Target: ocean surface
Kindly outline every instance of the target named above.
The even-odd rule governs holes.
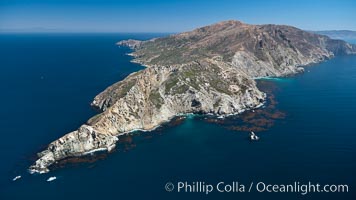
[[[258,81],[259,87],[267,92],[269,98],[265,107],[236,116],[222,119],[206,116],[196,116],[192,115],[177,119],[151,132],[136,132],[120,138],[118,146],[114,152],[109,154],[103,153],[83,159],[75,159],[60,165],[47,174],[39,175],[29,175],[26,168],[36,159],[36,153],[45,148],[48,143],[75,129],[96,113],[89,105],[95,95],[132,72],[143,69],[141,65],[130,63],[129,49],[115,46],[116,41],[129,38],[144,39],[161,36],[161,34],[1,34],[0,39],[0,89],[1,93],[0,132],[0,199],[133,199],[325,199],[356,199],[356,56],[343,56],[306,68],[305,73],[293,77]],[[202,192],[177,192],[177,182],[186,182],[191,185],[197,181],[215,185],[220,181],[229,184],[236,181],[248,188],[251,182],[270,184],[316,183],[325,184],[347,184],[350,190],[346,193],[309,193],[303,196],[300,192],[280,193],[258,192],[254,189],[250,192],[213,192],[208,195]],[[255,142],[248,141],[248,130],[254,130],[261,139]],[[176,186],[172,192],[166,192],[165,187],[167,182],[171,182]],[[52,182],[45,182],[51,175],[58,178]],[[22,178],[14,182],[11,179],[22,174]]]

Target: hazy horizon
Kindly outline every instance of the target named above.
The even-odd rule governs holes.
[[[87,34],[94,33],[108,33],[129,34],[133,33],[134,34],[144,34],[146,33],[151,34],[149,33],[156,34],[154,33],[161,34],[174,34],[182,32],[189,31],[193,30],[193,29],[202,27],[201,25],[200,27],[196,27],[192,29],[178,32],[174,32],[162,31],[157,32],[151,31],[133,31],[135,32],[129,31],[115,31],[95,30],[88,30],[84,31],[76,30],[69,30],[53,29],[49,29],[38,27],[39,28],[33,27],[35,28],[21,29],[0,29],[0,33],[74,33],[72,34],[79,33],[89,33]],[[316,32],[331,31],[349,31],[356,32],[356,30],[344,29],[329,29],[313,30],[309,30],[303,29],[301,30],[308,31]],[[290,25],[288,24],[276,24],[279,25]],[[212,25],[210,24],[205,24],[208,25]],[[295,28],[300,28],[298,27],[297,27]]]
[[[142,0],[133,1],[125,0],[55,0],[51,1],[31,0],[1,0],[0,5],[0,32],[33,32],[106,33],[174,33],[188,31],[200,27],[227,20],[238,20],[248,24],[277,24],[290,25],[305,30],[317,31],[332,30],[356,30],[355,13],[356,2],[347,0],[342,2],[334,0],[304,0],[284,2],[280,0],[265,1],[261,0],[242,1],[236,0],[205,1],[199,0],[192,1],[184,0],[175,0],[171,1],[157,0],[146,1]]]

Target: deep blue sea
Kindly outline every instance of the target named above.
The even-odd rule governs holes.
[[[40,175],[29,175],[25,169],[36,159],[35,155],[52,141],[77,128],[96,113],[89,105],[95,95],[132,72],[143,69],[140,65],[130,63],[129,49],[117,47],[115,43],[120,40],[129,38],[144,39],[160,36],[162,34],[1,34],[0,39],[0,89],[1,93],[0,132],[0,199],[88,199],[290,199],[356,199],[356,56],[343,56],[306,68],[305,73],[293,77],[271,80],[258,80],[259,87],[268,93],[268,101],[265,107],[260,109],[225,119],[220,119],[204,116],[187,116],[184,120],[178,119],[152,132],[137,132],[121,138],[116,151],[109,154],[100,154],[79,163],[73,161],[59,166],[48,174]],[[215,191],[209,194],[194,192],[177,192],[177,185],[179,181],[191,184],[196,181],[215,185],[219,182],[231,183],[236,181],[248,188],[251,182],[255,184],[262,181],[266,184],[291,184],[295,182],[306,184],[310,181],[315,184],[348,184],[349,193],[311,193],[304,195],[297,192],[291,193],[260,193],[253,189],[249,192],[221,193]],[[257,143],[249,141],[247,130],[255,130],[261,138]],[[164,191],[166,182],[172,182],[176,188],[171,192]],[[57,181],[45,182],[49,176],[57,176]],[[13,183],[12,178],[17,175],[23,176]]]

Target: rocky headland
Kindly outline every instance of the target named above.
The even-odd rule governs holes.
[[[133,73],[121,81],[110,86],[94,98],[92,105],[102,111],[76,130],[65,135],[49,144],[47,149],[38,154],[38,159],[29,169],[31,173],[45,173],[49,171],[49,167],[59,161],[71,157],[80,156],[97,151],[105,150],[110,151],[114,148],[117,141],[117,136],[136,130],[151,130],[178,115],[189,113],[224,115],[238,114],[246,110],[253,109],[262,105],[267,96],[256,87],[255,77],[278,77],[291,75],[303,71],[303,66],[317,63],[341,54],[356,54],[356,46],[340,40],[333,40],[326,36],[303,31],[294,27],[282,25],[250,25],[231,20],[196,29],[192,31],[146,41],[130,40],[121,41],[116,44],[131,47],[133,51],[134,61],[148,67],[143,70]]]

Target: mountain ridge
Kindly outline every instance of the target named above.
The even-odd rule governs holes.
[[[270,74],[264,74],[260,73],[259,76],[281,76],[291,74],[298,72],[294,67],[299,65],[303,66],[333,57],[336,54],[349,54],[356,49],[355,45],[350,45],[343,41],[333,40],[328,37],[306,32],[291,26],[267,24],[268,25],[250,25],[237,21],[230,20],[207,26],[195,29],[192,31],[176,34],[163,38],[143,42],[135,41],[135,52],[131,54],[135,57],[134,61],[147,66],[154,65],[165,65],[179,64],[206,57],[210,58],[215,56],[219,56],[229,62],[233,61],[233,56],[238,52],[243,52],[242,55],[236,55],[241,59],[251,62],[255,59],[262,61],[268,57],[272,57],[272,65],[265,62],[261,64],[270,69]],[[284,72],[278,72],[273,66],[280,66],[283,61],[286,67],[290,67],[289,71]],[[288,60],[280,57],[284,54],[291,55],[295,58],[290,58],[296,63],[292,63],[293,67],[288,63]],[[117,44],[126,45],[126,41],[122,41]],[[246,56],[245,51],[249,51],[251,55]],[[279,52],[278,47],[283,48]],[[304,56],[304,60],[298,59]],[[267,51],[262,51],[267,47]]]
[[[190,113],[212,114],[218,116],[237,114],[263,105],[266,95],[257,88],[254,78],[273,76],[279,77],[291,75],[303,71],[301,67],[328,59],[340,54],[356,54],[356,46],[340,40],[333,40],[325,36],[303,31],[294,27],[282,25],[249,25],[239,21],[229,20],[206,26],[191,31],[146,41],[130,40],[121,41],[116,44],[127,46],[135,50],[130,54],[134,57],[133,61],[148,67],[131,74],[123,80],[110,86],[94,98],[92,105],[102,112],[93,117],[84,125],[49,144],[48,148],[38,154],[39,159],[29,169],[31,173],[45,173],[49,171],[49,167],[58,161],[70,157],[83,155],[100,150],[112,151],[117,141],[117,136],[136,130],[151,130],[178,115]]]

